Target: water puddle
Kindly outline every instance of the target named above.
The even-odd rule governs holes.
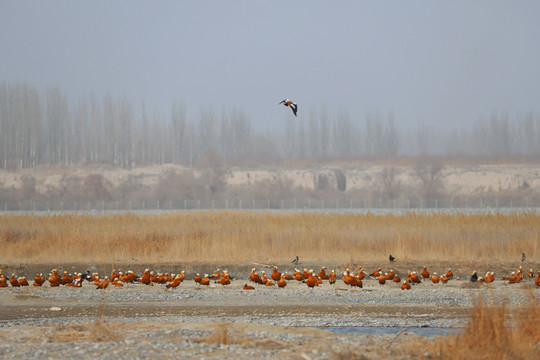
[[[317,328],[337,334],[352,334],[379,335],[388,335],[397,334],[401,332],[406,333],[412,333],[428,337],[453,335],[457,333],[462,329],[456,328],[446,328],[424,327],[373,327],[351,326],[331,326],[327,327],[319,327]]]

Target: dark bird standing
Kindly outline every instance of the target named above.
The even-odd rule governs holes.
[[[395,256],[394,258],[390,253],[389,257],[389,261],[392,262],[395,260]]]
[[[296,117],[297,115],[298,107],[296,103],[293,102],[288,99],[284,99],[279,103],[277,104],[284,104],[284,106],[286,106],[290,107]]]
[[[524,262],[525,260],[525,253],[522,253],[521,261]]]
[[[292,263],[297,264],[298,264],[299,260],[299,258],[297,255],[296,257],[292,262]]]

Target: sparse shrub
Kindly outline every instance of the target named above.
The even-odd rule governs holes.
[[[85,192],[87,196],[87,200],[94,200],[109,201],[113,199],[109,191],[112,187],[112,184],[105,179],[102,174],[91,174],[86,177],[84,181],[83,186]]]

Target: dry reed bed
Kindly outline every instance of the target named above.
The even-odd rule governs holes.
[[[425,214],[412,213],[403,215],[342,214],[223,212],[210,211],[154,215],[140,215],[130,214],[103,216],[62,215],[40,216],[25,216],[8,215],[0,217],[0,262],[4,264],[55,262],[114,262],[120,259],[136,258],[143,262],[244,261],[288,261],[298,254],[303,259],[329,261],[361,261],[385,258],[391,253],[405,260],[516,261],[524,251],[530,260],[538,261],[539,245],[540,216],[526,213],[505,215]]]
[[[499,306],[488,306],[483,299],[477,300],[472,310],[470,321],[461,334],[437,339],[431,347],[430,358],[459,360],[464,359],[538,359],[540,354],[540,305],[531,295],[531,300],[528,306],[522,308],[510,307],[504,303]]]

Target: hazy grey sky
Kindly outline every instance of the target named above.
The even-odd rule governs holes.
[[[331,114],[343,106],[355,118],[364,120],[367,112],[392,112],[399,124],[416,126],[419,120],[435,126],[460,127],[494,111],[507,111],[511,116],[532,110],[540,115],[540,1],[454,1],[450,2],[372,1],[192,1],[164,2],[130,1],[0,1],[0,80],[15,81],[24,80],[40,88],[57,85],[75,101],[80,96],[92,92],[100,97],[109,92],[114,98],[126,97],[138,106],[140,99],[145,98],[151,112],[154,107],[167,117],[173,99],[184,100],[191,114],[198,114],[200,106],[213,105],[219,110],[236,106],[245,110],[256,124],[268,127],[277,122],[281,125],[289,109],[276,104],[286,96],[299,104],[299,117],[308,118],[310,108],[325,102]]]

